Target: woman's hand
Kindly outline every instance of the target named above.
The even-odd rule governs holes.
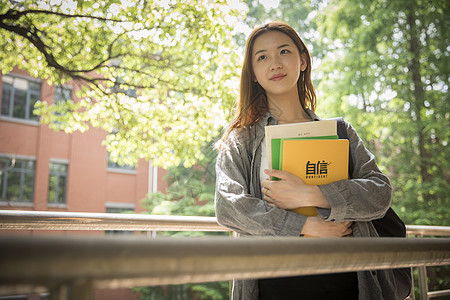
[[[288,172],[275,170],[263,170],[267,175],[281,179],[278,181],[274,181],[267,179],[262,182],[262,191],[264,195],[264,200],[268,202],[268,206],[277,207],[284,209],[293,209],[308,206],[312,206],[326,208],[330,208],[330,204],[317,186],[306,185],[300,178]],[[319,237],[341,237],[346,236],[352,233],[351,222],[333,222],[325,221],[321,216],[308,217],[301,232],[304,236]]]
[[[312,206],[326,208],[330,208],[330,205],[323,194],[317,186],[308,185],[304,183],[302,179],[286,171],[272,170],[266,170],[263,171],[269,176],[279,178],[281,181],[274,181],[267,179],[262,182],[262,192],[264,195],[264,200],[267,201],[268,205],[273,207],[275,206],[284,209],[293,209],[308,206]]]
[[[301,234],[311,237],[342,237],[347,236],[353,232],[351,228],[352,222],[331,222],[323,220],[320,216],[315,216],[313,217],[308,217],[302,229]]]

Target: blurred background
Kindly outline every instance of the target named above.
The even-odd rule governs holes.
[[[450,1],[388,0],[297,1],[293,0],[165,1],[11,1],[1,0],[0,16],[1,105],[0,130],[0,209],[88,212],[120,212],[171,215],[214,216],[215,152],[213,145],[233,116],[233,105],[238,97],[240,69],[246,39],[253,28],[270,21],[283,21],[295,28],[311,52],[313,59],[313,81],[316,89],[318,105],[317,114],[323,118],[342,116],[354,126],[384,173],[389,175],[394,191],[391,205],[406,224],[447,226],[450,222],[450,155],[449,148],[450,102],[448,98]],[[137,288],[120,299],[228,299],[229,282]],[[450,287],[450,269],[446,267],[428,268],[430,290]],[[158,235],[204,235],[208,233],[164,232]],[[96,299],[114,299],[109,296],[98,291]],[[106,231],[100,234],[134,234],[130,232]]]

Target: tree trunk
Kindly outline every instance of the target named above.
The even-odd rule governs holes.
[[[410,60],[409,68],[414,88],[413,94],[413,98],[411,102],[411,107],[415,115],[418,140],[418,148],[420,156],[419,160],[421,177],[423,183],[430,182],[432,179],[428,171],[428,167],[431,162],[429,159],[429,154],[425,147],[426,142],[424,121],[423,123],[421,112],[424,107],[425,91],[422,82],[420,60],[420,43],[418,39],[418,31],[416,27],[416,19],[414,5],[409,5],[407,12],[407,21],[409,26],[410,46],[411,59]],[[429,193],[425,192],[424,197],[429,199]]]

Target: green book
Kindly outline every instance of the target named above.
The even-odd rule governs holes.
[[[281,170],[281,165],[283,149],[282,150],[283,144],[283,140],[293,140],[320,139],[338,139],[338,135],[333,135],[329,136],[324,136],[308,137],[286,138],[273,138],[271,142],[272,158],[272,169]]]
[[[337,134],[337,124],[336,120],[324,120],[320,121],[316,121],[295,123],[265,126],[265,133],[267,154],[268,166],[270,168],[280,170],[281,166],[280,155],[281,157],[281,145],[284,139],[338,139]]]

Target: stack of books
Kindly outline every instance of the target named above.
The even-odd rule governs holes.
[[[269,126],[265,126],[266,145],[268,157],[268,166],[273,169],[287,171],[299,177],[308,185],[322,185],[348,178],[349,141],[346,139],[338,139],[337,130],[337,120],[324,120],[319,121]],[[298,213],[309,216],[318,215],[314,207],[302,207],[292,210]]]

